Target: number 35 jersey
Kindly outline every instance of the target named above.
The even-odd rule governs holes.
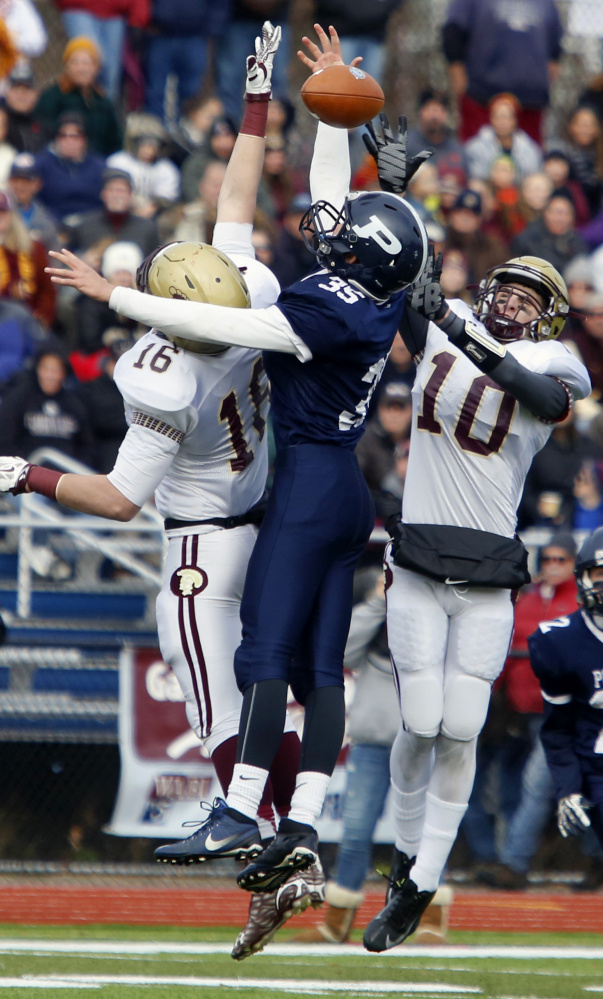
[[[417,368],[412,394],[413,404],[412,442],[403,498],[402,516],[405,523],[448,525],[485,531],[512,538],[516,530],[516,515],[526,476],[534,456],[544,446],[552,431],[552,426],[541,421],[478,369],[434,323],[429,323],[425,348],[415,360]],[[507,345],[508,351],[523,365],[531,371],[556,377],[566,385],[574,399],[584,398],[590,391],[590,380],[585,367],[563,344],[553,340],[539,342],[520,340]],[[447,304],[462,318],[476,320],[466,303],[455,300]]]

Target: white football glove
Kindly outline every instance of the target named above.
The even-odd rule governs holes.
[[[571,794],[559,800],[557,810],[557,822],[560,833],[565,838],[571,835],[578,835],[584,832],[590,827],[591,823],[586,811],[592,804],[580,794]]]
[[[0,457],[0,493],[6,493],[10,492],[14,495],[25,492],[26,480],[28,471],[32,467],[30,463],[19,457]]]
[[[255,54],[248,57],[246,63],[246,94],[249,99],[267,99],[271,92],[271,80],[273,59],[281,40],[281,26],[274,27],[269,20],[263,24],[261,37],[255,37]]]

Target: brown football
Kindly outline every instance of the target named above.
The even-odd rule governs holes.
[[[384,103],[384,95],[381,87],[377,81],[359,67],[345,65],[333,65],[311,75],[302,86],[301,95],[303,102],[312,115],[328,125],[343,128],[353,128],[365,124],[382,110]]]

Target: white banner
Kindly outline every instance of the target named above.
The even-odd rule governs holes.
[[[172,669],[163,662],[159,650],[125,649],[121,652],[119,672],[120,705],[118,726],[121,767],[119,787],[112,817],[104,831],[117,836],[156,838],[163,840],[178,839],[191,835],[195,826],[207,817],[207,812],[199,807],[201,801],[210,803],[223,793],[211,761],[203,755],[201,744],[187,722],[182,693]],[[316,826],[322,842],[340,842],[342,830],[342,804],[346,778],[345,745],[329,786],[322,814]],[[389,797],[386,809],[377,826],[374,842],[393,843],[393,826]],[[294,703],[289,707],[302,728],[303,710]],[[346,693],[348,702],[353,692],[353,677],[346,678]]]

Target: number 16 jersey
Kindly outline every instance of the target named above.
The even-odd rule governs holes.
[[[415,359],[417,368],[413,391],[413,417],[410,455],[403,497],[402,515],[404,523],[447,525],[481,530],[512,538],[516,530],[516,515],[526,476],[534,456],[546,444],[553,427],[541,421],[476,367],[434,323],[429,323],[425,348]],[[590,393],[590,380],[586,368],[563,344],[553,340],[539,342],[520,340],[507,344],[507,349],[520,363],[533,372],[557,377],[567,387],[575,400]],[[458,299],[447,303],[462,319],[476,320],[468,305]]]

